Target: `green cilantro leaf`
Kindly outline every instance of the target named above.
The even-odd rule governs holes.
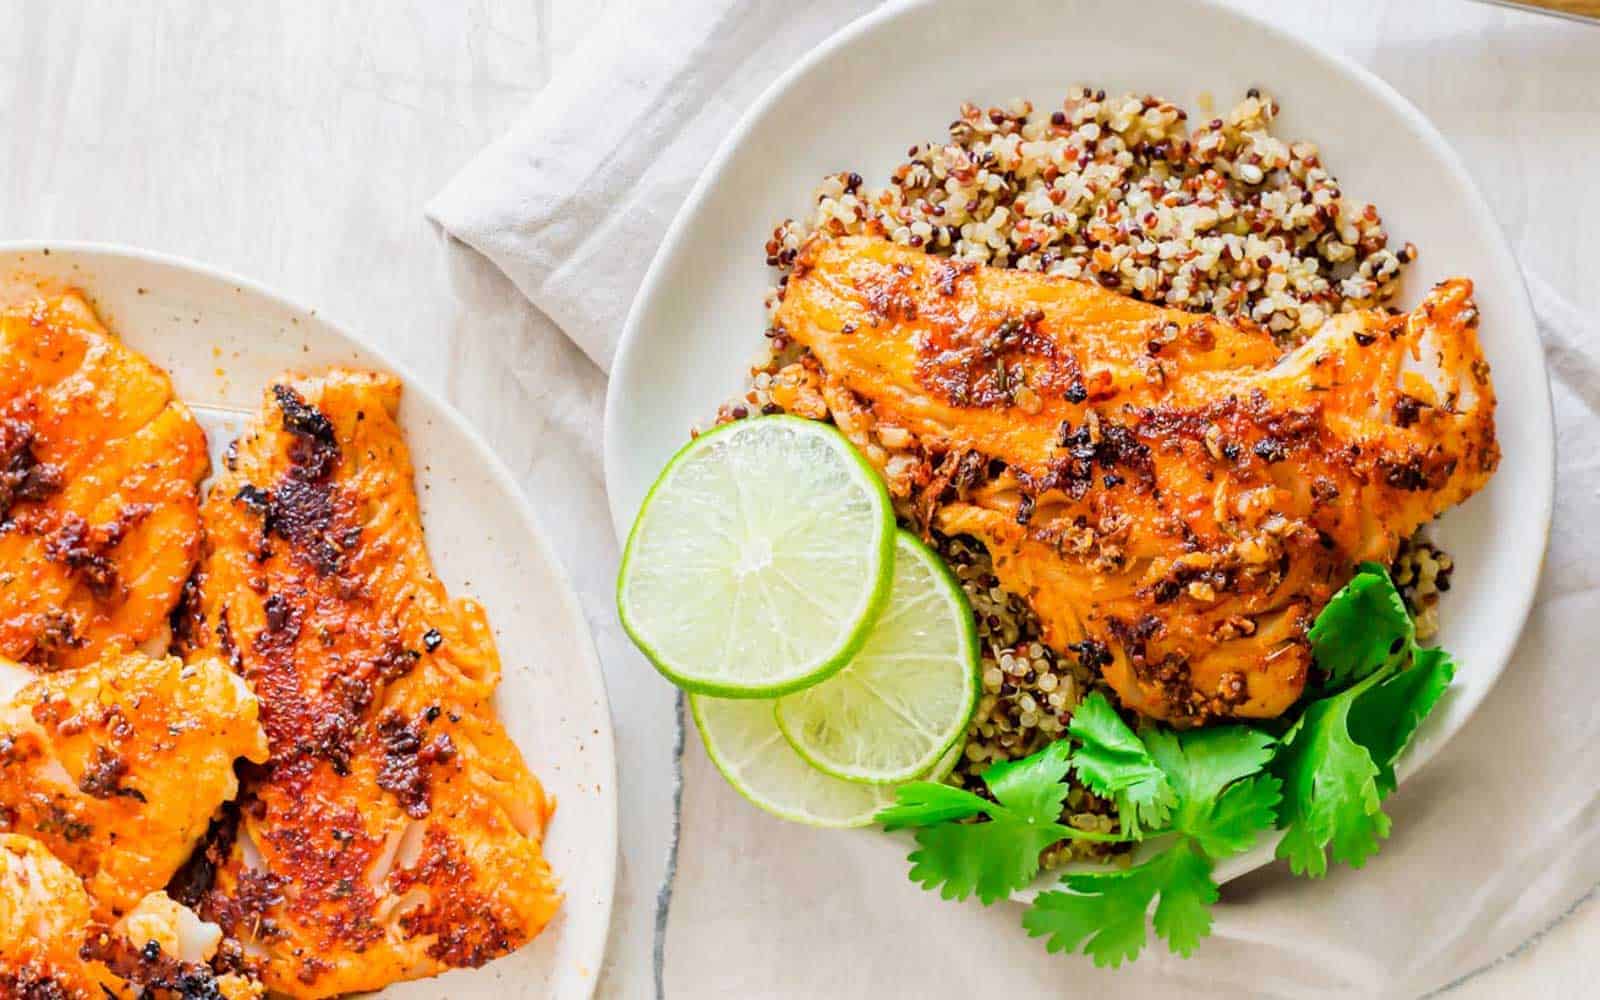
[[[940,783],[914,781],[899,786],[895,789],[896,803],[879,811],[874,818],[888,831],[963,819],[986,811],[992,803],[968,791]]]
[[[965,899],[975,894],[986,906],[1029,884],[1038,873],[1040,852],[1062,839],[1077,838],[1107,840],[1115,838],[1076,830],[1058,823],[1068,789],[1066,779],[1071,766],[1071,746],[1063,739],[1024,759],[990,765],[983,777],[996,803],[965,791],[925,782],[909,783],[896,790],[896,804],[879,812],[877,819],[889,829],[915,826],[918,849],[909,856],[911,879],[929,890],[937,888],[945,899]],[[989,822],[959,823],[954,821],[984,814]]]
[[[1144,736],[1146,744],[1175,787],[1179,803],[1172,816],[1172,828],[1196,839],[1210,857],[1217,859],[1247,850],[1259,833],[1274,826],[1281,785],[1277,780],[1258,775],[1277,749],[1277,740],[1257,730],[1238,725],[1177,733],[1163,729],[1150,729]]]
[[[1100,796],[1111,799],[1117,804],[1124,833],[1135,840],[1140,836],[1140,823],[1156,828],[1165,823],[1176,798],[1166,774],[1156,763],[1137,735],[1126,724],[1101,692],[1093,692],[1074,710],[1068,732],[1082,744],[1073,758],[1073,766],[1083,784]]]
[[[1180,734],[1169,729],[1151,728],[1144,735],[1145,743],[1154,759],[1169,777],[1185,810],[1191,810],[1213,800],[1232,782],[1260,771],[1273,756],[1277,743],[1270,735],[1246,726],[1232,726],[1185,731]]]
[[[1376,851],[1392,825],[1380,804],[1397,786],[1393,767],[1423,719],[1437,703],[1453,677],[1455,665],[1446,652],[1420,649],[1403,601],[1386,572],[1372,564],[1363,564],[1360,572],[1322,611],[1310,633],[1317,662],[1329,675],[1329,686],[1355,682],[1348,690],[1310,703],[1284,739],[1285,748],[1274,762],[1273,771],[1283,781],[1285,801],[1278,820],[1286,831],[1277,851],[1297,874],[1325,875],[1329,856],[1358,868]]]
[[[916,830],[918,849],[909,855],[911,879],[927,890],[938,888],[943,899],[963,900],[974,894],[986,906],[1029,884],[1038,873],[1040,852],[1061,839],[1060,826],[1031,824],[1005,809],[994,809],[990,823],[947,823]]]
[[[1046,936],[1051,951],[1082,948],[1099,965],[1116,965],[1135,958],[1145,945],[1147,912],[1156,932],[1174,951],[1187,957],[1211,931],[1210,907],[1219,896],[1212,874],[1214,860],[1247,850],[1260,834],[1274,826],[1282,788],[1278,779],[1262,772],[1279,744],[1269,735],[1241,725],[1179,733],[1154,726],[1141,734],[1148,761],[1163,773],[1174,842],[1164,851],[1123,872],[1071,874],[1063,879],[1064,889],[1041,894],[1024,917],[1024,925],[1032,936]],[[1136,759],[1130,749],[1118,746],[1119,763]],[[1096,737],[1100,747],[1113,742],[1104,732]]]
[[[1320,878],[1327,870],[1326,850],[1331,843],[1333,858],[1359,868],[1378,849],[1380,841],[1389,834],[1390,820],[1382,811],[1378,780],[1379,770],[1369,751],[1350,734],[1350,713],[1357,700],[1385,675],[1380,671],[1346,692],[1310,703],[1273,765],[1274,774],[1283,782],[1284,799],[1278,822],[1287,829],[1276,856],[1288,859],[1292,872]]]
[[[1212,877],[1213,862],[1202,853],[1191,848],[1175,848],[1165,853],[1166,876],[1153,917],[1154,929],[1168,944],[1171,949],[1184,957],[1189,957],[1211,930],[1212,920],[1210,908],[1219,898],[1219,889]]]
[[[1383,681],[1358,699],[1349,719],[1352,738],[1368,749],[1378,770],[1377,782],[1380,796],[1385,798],[1396,789],[1395,764],[1423,719],[1431,712],[1453,679],[1456,667],[1449,654],[1440,649],[1418,649],[1415,654],[1412,666]]]
[[[1045,937],[1049,952],[1085,950],[1097,965],[1115,967],[1137,958],[1146,943],[1146,914],[1157,884],[1144,865],[1127,871],[1070,876],[1064,880],[1071,891],[1053,890],[1040,893],[1023,914],[1022,924],[1031,937]]]
[[[1046,947],[1052,952],[1082,948],[1098,966],[1119,967],[1123,961],[1135,960],[1146,944],[1146,916],[1153,900],[1156,904],[1152,921],[1158,935],[1175,951],[1187,957],[1211,930],[1210,906],[1218,899],[1218,889],[1211,875],[1213,862],[1185,841],[1134,867],[1118,872],[1072,874],[1063,879],[1064,889],[1041,893],[1023,915],[1023,925],[1031,936],[1047,938]]]
[[[1045,824],[1054,823],[1060,816],[1069,789],[1065,781],[1070,768],[1071,746],[1066,740],[1057,740],[1036,753],[1021,759],[993,764],[984,771],[983,778],[990,791],[1001,804],[1026,819],[1028,823]]]
[[[1282,782],[1272,775],[1259,775],[1232,785],[1205,810],[1204,814],[1191,823],[1187,832],[1210,858],[1220,859],[1248,851],[1262,832],[1272,829],[1277,822],[1277,811],[1282,799]]]
[[[1402,598],[1384,568],[1374,563],[1363,563],[1358,573],[1330,601],[1317,618],[1309,632],[1315,662],[1327,676],[1324,689],[1332,691],[1341,689],[1388,665],[1403,661],[1406,653],[1414,647],[1414,625]]]

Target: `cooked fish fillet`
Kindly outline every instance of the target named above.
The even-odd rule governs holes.
[[[1275,717],[1297,700],[1312,665],[1306,630],[1360,560],[1390,561],[1403,537],[1484,485],[1498,463],[1489,370],[1478,344],[1470,281],[1444,281],[1409,315],[1369,312],[1340,315],[1285,357],[1265,332],[1139,302],[1081,282],[933,257],[885,240],[815,239],[800,254],[774,322],[813,355],[779,380],[779,398],[825,410],[879,462],[906,512],[942,533],[974,535],[990,549],[1002,587],[1028,598],[1053,648],[1098,666],[1126,705],[1152,717],[1188,724],[1224,716]],[[883,441],[906,443],[906,454],[890,459]]]
[[[186,664],[178,659],[116,653],[95,664],[38,677],[0,707],[0,830],[35,837],[84,880],[99,919],[110,924],[149,893],[163,888],[200,841],[217,809],[236,794],[235,759],[265,760],[266,740],[257,720],[257,701],[225,664],[208,656]]]
[[[0,834],[0,998],[60,997],[64,1000],[103,1000],[102,986],[115,985],[116,979],[103,965],[79,955],[91,922],[91,903],[78,877],[35,839],[12,834]]]
[[[236,842],[225,855],[202,911],[262,959],[267,987],[298,998],[376,989],[392,982],[482,964],[531,940],[553,916],[561,898],[540,846],[552,805],[501,728],[489,703],[501,668],[484,612],[474,601],[449,598],[432,569],[423,540],[410,459],[396,418],[401,386],[390,376],[336,369],[320,376],[287,375],[271,387],[256,425],[233,448],[204,508],[207,542],[200,601],[214,648],[230,660],[261,697],[272,759],[247,781]]]
[[[114,994],[134,1000],[256,1000],[264,995],[264,987],[245,972],[227,970],[229,963],[215,961],[223,938],[221,927],[201,920],[192,910],[174,901],[163,891],[147,896],[108,931],[94,927],[84,951],[103,963],[122,980]]]
[[[91,663],[112,646],[130,650],[150,643],[164,651],[168,618],[199,554],[198,485],[209,469],[204,435],[186,407],[175,398],[167,374],[110,335],[78,292],[36,298],[0,311],[0,655],[48,669]]]
[[[215,952],[220,930],[202,922],[159,892],[141,903],[128,918],[109,929],[93,921],[90,899],[77,875],[36,840],[15,834],[0,834],[0,998],[11,1000],[169,1000],[212,997],[224,1000],[250,1000],[261,995],[259,987],[240,974],[215,975],[206,964]]]

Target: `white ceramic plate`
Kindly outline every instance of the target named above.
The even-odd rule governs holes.
[[[882,9],[831,38],[782,76],[757,102],[717,151],[671,228],[634,303],[612,373],[606,418],[605,467],[613,518],[621,538],[653,478],[693,424],[707,420],[720,402],[740,389],[764,327],[762,295],[772,280],[760,249],[777,220],[807,213],[813,188],[824,174],[850,168],[880,184],[913,142],[943,138],[963,99],[990,107],[1020,96],[1049,109],[1075,84],[1159,94],[1193,109],[1206,93],[1224,110],[1257,85],[1281,100],[1278,136],[1314,140],[1349,195],[1377,204],[1394,239],[1417,243],[1422,256],[1410,269],[1402,302],[1414,303],[1435,280],[1463,273],[1476,281],[1483,339],[1499,396],[1498,432],[1505,456],[1496,478],[1469,503],[1447,514],[1434,533],[1458,566],[1442,609],[1442,641],[1463,665],[1453,689],[1420,733],[1400,772],[1413,773],[1459,730],[1505,666],[1531,604],[1547,538],[1553,494],[1553,433],[1548,385],[1531,307],[1507,242],[1453,150],[1413,106],[1361,67],[1217,3],[1176,0],[927,0]],[[1269,844],[1222,867],[1226,878],[1258,866],[1271,856]]]
[[[85,290],[110,329],[165,369],[208,432],[214,463],[243,420],[254,414],[267,381],[285,369],[342,364],[395,372],[405,383],[400,420],[413,455],[427,543],[438,572],[453,594],[470,594],[484,603],[505,668],[496,701],[501,718],[534,772],[559,803],[543,848],[567,895],[560,914],[533,944],[484,967],[390,988],[383,996],[477,998],[589,997],[593,992],[606,942],[613,893],[617,838],[616,777],[611,723],[597,656],[575,595],[525,500],[501,463],[459,415],[405,373],[340,326],[251,282],[184,260],[126,248],[56,243],[0,246],[0,287],[34,277],[64,281]]]

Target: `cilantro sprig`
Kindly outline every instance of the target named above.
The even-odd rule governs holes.
[[[1118,715],[1107,699],[1097,692],[1086,698],[1073,713],[1068,732],[1080,745],[1072,762],[1081,782],[1095,793],[1116,803],[1124,832],[1132,840],[1141,836],[1141,825],[1159,827],[1166,822],[1176,801],[1176,794],[1166,772],[1158,766],[1147,748]]]
[[[1296,874],[1319,877],[1326,873],[1328,856],[1359,869],[1377,850],[1392,828],[1381,802],[1396,789],[1395,764],[1421,722],[1437,703],[1455,675],[1455,661],[1442,650],[1421,648],[1416,642],[1414,626],[1386,571],[1370,562],[1329,604],[1310,631],[1314,658],[1333,686],[1339,680],[1356,682],[1339,692],[1310,703],[1284,737],[1284,747],[1271,767],[1285,784],[1285,799],[1279,821],[1286,833],[1276,850]]]
[[[1261,772],[1277,747],[1273,736],[1241,725],[1179,733],[1152,725],[1136,736],[1111,709],[1104,696],[1097,693],[1084,701],[1098,721],[1074,734],[1078,739],[1094,732],[1096,741],[1085,741],[1080,754],[1098,762],[1108,741],[1124,755],[1123,778],[1158,772],[1169,812],[1169,826],[1161,832],[1163,848],[1138,864],[1123,871],[1072,873],[1062,879],[1064,889],[1042,892],[1023,916],[1023,925],[1031,936],[1046,937],[1050,951],[1082,948],[1099,965],[1117,965],[1136,958],[1146,944],[1146,914],[1154,903],[1152,921],[1155,931],[1176,952],[1188,956],[1211,931],[1210,907],[1220,895],[1212,874],[1216,861],[1248,849],[1262,832],[1272,829],[1280,796],[1279,779]],[[1131,753],[1130,740],[1145,753]]]
[[[1367,563],[1330,602],[1309,633],[1321,679],[1302,701],[1299,717],[1280,737],[1243,724],[1179,732],[1145,720],[1135,732],[1102,693],[1091,694],[1075,710],[1065,738],[1024,759],[992,765],[982,777],[991,798],[941,784],[914,782],[897,788],[896,803],[877,815],[887,829],[914,828],[918,848],[910,855],[911,879],[951,900],[977,896],[986,906],[1034,883],[1043,850],[1066,839],[1126,843],[1138,862],[1120,869],[1069,872],[1053,888],[1040,893],[1022,916],[1023,927],[1053,951],[1083,951],[1098,965],[1117,966],[1141,954],[1151,928],[1177,954],[1189,956],[1212,929],[1211,907],[1220,896],[1214,873],[1217,862],[1246,851],[1274,827],[1284,830],[1277,852],[1297,875],[1321,876],[1329,858],[1358,867],[1377,850],[1392,826],[1381,802],[1396,789],[1395,763],[1453,678],[1455,664],[1446,652],[1418,647],[1413,622],[1385,569]],[[1082,785],[1116,805],[1119,822],[1117,834],[1077,829],[1060,821],[1073,773]]]
[[[1137,958],[1146,943],[1146,913],[1155,902],[1153,920],[1157,933],[1170,943],[1172,950],[1187,957],[1210,932],[1212,920],[1209,907],[1219,899],[1219,889],[1211,876],[1212,861],[1185,842],[1162,852],[1148,861],[1125,870],[1087,874],[1069,874],[1062,880],[1067,890],[1042,892],[1024,913],[1022,923],[1030,936],[1047,938],[1046,947],[1052,952],[1082,950],[1098,965],[1115,967]]]
[[[1039,855],[1049,846],[1065,839],[1116,840],[1113,836],[1075,829],[1058,822],[1068,790],[1069,745],[1058,741],[1028,758],[992,765],[983,778],[995,802],[947,785],[918,782],[897,789],[897,803],[879,812],[876,819],[889,830],[916,826],[918,849],[909,856],[912,880],[931,890],[937,888],[943,898],[960,900],[976,895],[986,906],[1031,883],[1039,871]],[[988,823],[954,823],[981,813]]]

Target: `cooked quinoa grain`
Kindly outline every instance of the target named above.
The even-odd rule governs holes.
[[[1403,543],[1391,569],[1394,581],[1414,618],[1418,640],[1426,640],[1437,634],[1439,625],[1438,606],[1440,595],[1450,589],[1450,581],[1454,566],[1451,557],[1431,542],[1423,531]]]
[[[1072,90],[1058,111],[1039,113],[1025,100],[985,110],[966,103],[942,143],[917,144],[883,187],[870,187],[855,173],[830,174],[817,190],[809,217],[779,223],[765,247],[767,262],[780,271],[780,289],[804,238],[812,232],[880,235],[939,255],[1082,278],[1148,301],[1255,322],[1289,343],[1301,341],[1331,313],[1386,304],[1396,295],[1402,270],[1417,254],[1411,244],[1394,250],[1374,205],[1346,198],[1312,143],[1282,140],[1271,132],[1278,102],[1254,90],[1226,115],[1193,124],[1184,110],[1157,96],[1107,93],[1082,87]]]

